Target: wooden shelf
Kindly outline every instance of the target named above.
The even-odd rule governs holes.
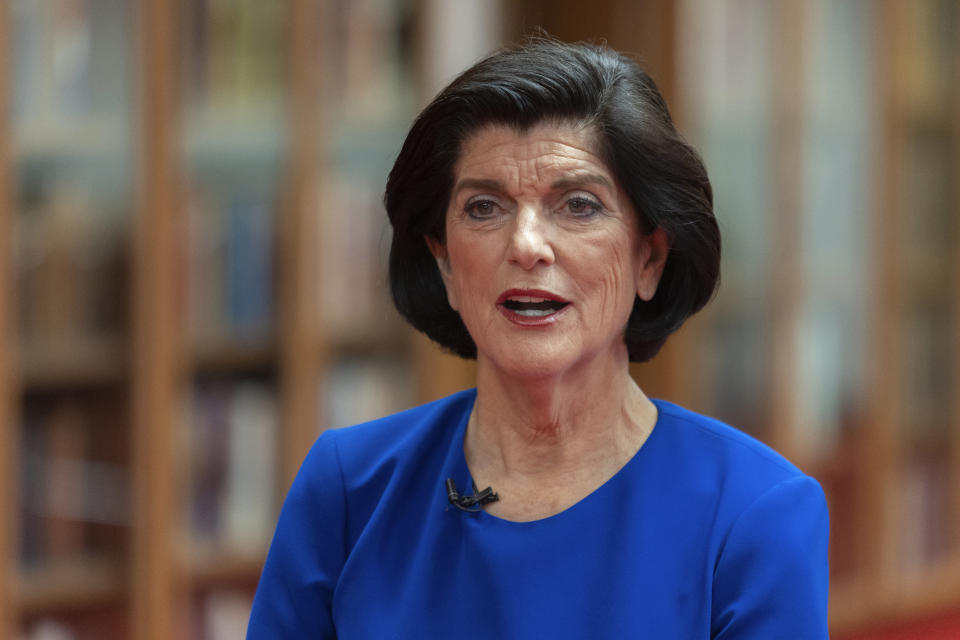
[[[409,334],[401,324],[397,323],[392,325],[385,325],[377,329],[360,329],[354,332],[339,332],[335,335],[318,340],[317,351],[334,352],[350,357],[374,357],[385,354],[397,355],[409,351]]]
[[[123,381],[129,369],[128,354],[125,341],[118,338],[103,338],[82,337],[78,338],[39,342],[22,345],[20,351],[22,384],[27,391],[44,391],[79,387],[86,388],[118,384]]]
[[[82,559],[68,564],[22,571],[17,582],[16,589],[20,596],[21,613],[27,616],[44,614],[48,615],[124,604],[126,598],[127,577],[124,567],[116,561],[89,559]]]
[[[186,578],[193,587],[200,590],[205,590],[225,585],[235,585],[239,583],[254,585],[259,578],[266,555],[266,549],[259,553],[248,555],[233,554],[224,552],[214,553],[193,552],[185,563],[184,572]]]
[[[287,142],[282,119],[282,111],[275,106],[243,111],[224,111],[212,109],[192,114],[187,118],[183,151],[186,163],[202,175],[209,169],[219,174],[230,168],[239,169],[247,173],[253,168],[261,167],[279,169]]]
[[[206,374],[257,375],[275,370],[277,365],[277,347],[274,339],[266,338],[257,340],[229,339],[207,340],[195,343],[187,357],[193,373],[202,375]]]
[[[951,557],[934,567],[915,570],[900,577],[898,582],[885,585],[864,580],[853,580],[831,586],[831,597],[830,610],[832,631],[840,635],[854,633],[866,627],[876,628],[903,625],[913,620],[925,619],[957,611],[960,607],[960,560]]]
[[[106,162],[125,163],[129,155],[129,123],[118,114],[111,116],[101,116],[69,118],[56,118],[52,116],[30,119],[21,125],[17,136],[13,141],[13,152],[16,159],[23,162],[56,161],[67,159],[82,160],[88,162]]]

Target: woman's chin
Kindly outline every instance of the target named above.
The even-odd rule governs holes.
[[[578,348],[572,348],[568,345],[554,343],[546,344],[523,345],[513,349],[505,349],[502,353],[480,354],[481,361],[485,360],[501,374],[513,379],[536,381],[560,378],[582,366],[584,362],[590,359]]]

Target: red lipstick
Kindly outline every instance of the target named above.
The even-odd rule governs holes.
[[[554,323],[570,305],[569,301],[551,292],[538,289],[509,289],[499,296],[496,303],[498,310],[509,320],[515,324],[526,327],[537,327],[550,325]]]

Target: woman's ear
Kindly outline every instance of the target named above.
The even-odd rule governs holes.
[[[447,292],[448,302],[453,309],[457,309],[456,297],[454,294],[455,289],[452,285],[451,278],[451,271],[449,257],[445,243],[432,236],[423,236],[426,243],[437,264],[443,283]]]
[[[657,228],[651,233],[641,237],[638,244],[635,266],[635,278],[637,294],[643,301],[648,301],[653,298],[657,290],[670,250],[670,241],[665,231],[661,228]]]
[[[446,279],[449,273],[449,260],[446,248],[445,243],[432,236],[426,235],[424,238],[427,245],[436,262],[442,276]]]

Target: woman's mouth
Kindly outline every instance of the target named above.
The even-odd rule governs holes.
[[[560,311],[569,306],[570,302],[551,293],[537,290],[510,290],[502,293],[497,302],[497,306],[508,319],[522,325],[542,324],[546,321],[552,321]]]
[[[549,315],[566,306],[568,303],[528,296],[509,298],[502,304],[508,309],[522,316],[537,317],[541,317]]]

